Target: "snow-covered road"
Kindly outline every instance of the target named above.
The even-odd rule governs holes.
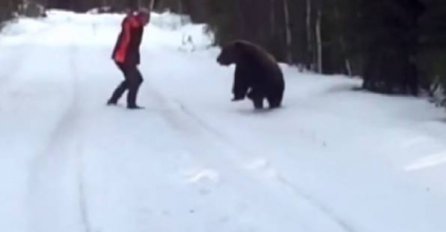
[[[147,109],[139,111],[127,111],[124,106],[106,107],[105,102],[122,76],[109,58],[122,15],[81,15],[51,10],[49,18],[42,20],[23,19],[6,27],[0,37],[0,229],[9,232],[139,232],[152,231],[175,232],[249,232],[446,232],[444,216],[446,209],[446,136],[445,113],[421,99],[382,96],[350,90],[360,85],[358,80],[335,76],[323,76],[299,73],[295,68],[283,66],[288,86],[283,110],[254,112],[249,102],[230,103],[233,68],[219,67],[214,61],[219,49],[205,49],[210,42],[200,25],[180,25],[178,17],[166,14],[156,15],[147,30],[143,46],[141,70],[145,78],[138,102]],[[184,52],[189,49],[181,43],[187,35],[192,35],[196,48],[196,52]]]

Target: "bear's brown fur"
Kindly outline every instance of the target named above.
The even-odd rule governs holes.
[[[285,88],[285,84],[282,72],[275,58],[264,49],[250,42],[242,40],[237,40],[227,44],[222,50],[216,61],[222,65],[228,65],[235,64],[236,68],[234,76],[233,92],[234,96],[233,101],[243,100],[246,97],[252,100],[256,109],[262,109],[265,97],[268,101],[270,108],[276,108],[281,106]]]

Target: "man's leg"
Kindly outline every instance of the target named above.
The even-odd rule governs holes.
[[[111,97],[108,101],[107,104],[110,105],[116,105],[118,101],[126,90],[129,88],[128,81],[128,70],[124,65],[117,63],[117,65],[122,72],[124,76],[125,80],[115,89]]]
[[[137,67],[138,66],[132,66],[128,68],[130,69],[129,70],[127,78],[128,88],[127,103],[127,107],[130,109],[136,109],[141,108],[136,103],[137,96],[140,86],[143,82],[143,78],[140,72]]]
[[[123,81],[115,90],[112,95],[108,102],[109,105],[116,105],[118,101],[122,95],[128,87],[127,81]]]

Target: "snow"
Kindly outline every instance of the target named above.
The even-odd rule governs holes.
[[[0,229],[11,232],[148,231],[178,232],[183,231],[206,232],[213,231],[302,232],[446,232],[444,216],[446,209],[446,137],[445,112],[422,99],[397,96],[385,96],[352,90],[360,85],[360,80],[337,76],[325,76],[298,72],[295,68],[283,65],[287,86],[283,108],[275,111],[254,111],[250,102],[231,103],[232,68],[218,66],[214,60],[220,50],[211,47],[211,35],[204,33],[205,25],[192,25],[180,17],[167,13],[154,15],[152,23],[147,28],[143,42],[141,70],[145,78],[138,101],[146,110],[131,112],[122,107],[106,107],[105,102],[122,76],[109,58],[123,16],[116,14],[79,14],[50,10],[48,18],[38,20],[24,19],[8,24],[0,36]]]

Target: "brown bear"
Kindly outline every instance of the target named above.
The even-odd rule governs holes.
[[[285,84],[282,71],[279,66],[275,58],[264,49],[250,42],[241,40],[236,40],[224,46],[217,60],[219,64],[227,66],[232,64],[236,64],[233,87],[233,101],[239,101],[247,97],[253,101],[255,109],[262,109],[264,99],[267,99],[270,108],[277,108],[281,106],[283,96],[285,88]]]

